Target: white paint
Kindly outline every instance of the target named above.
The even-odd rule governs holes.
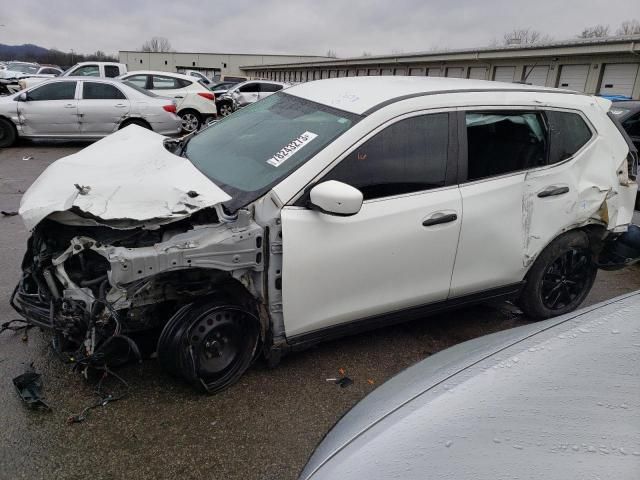
[[[201,209],[230,200],[229,196],[201,173],[185,158],[174,155],[165,149],[163,143],[165,137],[138,126],[132,125],[109,136],[72,155],[61,158],[48,167],[23,195],[19,212],[30,231],[42,220],[55,212],[65,212],[73,207],[105,221],[114,220],[132,220],[134,224],[166,222],[186,217]],[[75,184],[91,188],[83,196],[75,186]],[[187,194],[191,191],[197,192],[199,196],[192,198]]]

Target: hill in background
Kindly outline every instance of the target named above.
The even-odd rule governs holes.
[[[0,44],[0,61],[15,60],[34,62],[45,64],[52,64],[64,67],[68,67],[76,63],[84,61],[118,61],[118,58],[112,55],[108,55],[101,51],[98,51],[92,54],[83,54],[67,52],[63,52],[56,49],[50,49],[31,44],[13,45]]]

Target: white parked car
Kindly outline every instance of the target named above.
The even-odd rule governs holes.
[[[13,144],[17,138],[46,138],[89,139],[100,138],[132,124],[151,129],[163,135],[175,135],[181,132],[181,121],[176,114],[176,107],[173,100],[159,97],[152,93],[118,80],[81,77],[61,77],[46,81],[27,90],[0,98],[0,147],[7,147]]]
[[[132,351],[130,333],[161,331],[156,352],[163,367],[198,387],[215,393],[236,381],[259,353],[275,364],[284,352],[326,339],[491,299],[514,298],[531,319],[547,318],[575,310],[588,294],[602,260],[631,222],[636,189],[637,151],[608,114],[610,101],[581,94],[523,85],[447,78],[409,77],[354,77],[309,82],[289,88],[245,108],[194,135],[171,141],[146,130],[116,133],[49,167],[23,196],[19,212],[32,234],[12,304],[29,322],[56,333],[59,349],[91,361],[109,363],[108,351]]]
[[[215,95],[196,78],[181,74],[161,71],[135,71],[121,77],[121,79],[126,80],[138,86],[163,96],[174,98],[177,103],[178,114],[182,119],[184,132],[190,133],[198,130],[206,123],[208,119],[217,115],[215,100]]]
[[[56,67],[47,65],[43,66],[35,63],[21,62],[8,62],[5,69],[0,70],[0,78],[9,79],[18,79],[26,77],[36,76],[40,78],[51,78],[61,74],[62,70]]]
[[[91,61],[87,62],[81,62],[77,64],[58,75],[65,77],[75,76],[90,77],[113,78],[119,77],[127,72],[127,68],[125,64],[113,62],[104,62]],[[44,81],[44,77],[30,77],[19,80],[20,89],[26,89]]]
[[[271,95],[274,93],[290,86],[288,83],[264,80],[251,80],[231,86],[217,101],[218,106],[218,110],[221,116],[226,116],[238,109],[254,103]]]
[[[201,83],[208,88],[211,88],[214,84],[214,82],[199,71],[195,70],[185,70],[184,72],[180,72],[188,76],[195,77]]]

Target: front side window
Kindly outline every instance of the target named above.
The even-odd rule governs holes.
[[[434,189],[445,185],[448,145],[448,138],[449,125],[447,112],[413,117],[399,121],[380,132],[357,148],[324,177],[322,181],[335,180],[351,185],[362,192],[365,200]]]
[[[84,82],[83,87],[83,98],[89,100],[113,100],[126,99],[125,95],[116,87],[107,83],[89,82]]]
[[[105,76],[108,78],[114,78],[119,76],[120,75],[120,71],[117,65],[106,65],[104,66],[105,72]]]
[[[192,137],[186,146],[184,154],[200,171],[234,198],[225,205],[232,212],[258,198],[350,128],[359,120],[359,116],[287,94],[278,92],[261,101],[245,107]]]
[[[546,133],[541,113],[533,112],[503,111],[494,111],[490,112],[466,112],[468,163],[468,172],[467,177],[469,181],[516,172],[545,165],[547,149]]]
[[[68,81],[70,82],[59,82],[49,83],[38,87],[28,92],[28,100],[31,101],[60,100],[72,100],[75,98],[76,82]]]
[[[546,111],[545,114],[548,122],[549,136],[549,164],[553,164],[561,162],[571,157],[587,143],[592,138],[592,133],[581,116],[575,113],[556,111]]]
[[[71,72],[69,76],[90,76],[99,77],[100,75],[99,69],[98,65],[86,65],[76,69]]]

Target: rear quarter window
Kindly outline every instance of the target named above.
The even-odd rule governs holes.
[[[593,133],[582,117],[578,114],[569,112],[551,111],[546,111],[545,114],[548,122],[549,136],[549,164],[556,164],[574,156],[592,137]]]

